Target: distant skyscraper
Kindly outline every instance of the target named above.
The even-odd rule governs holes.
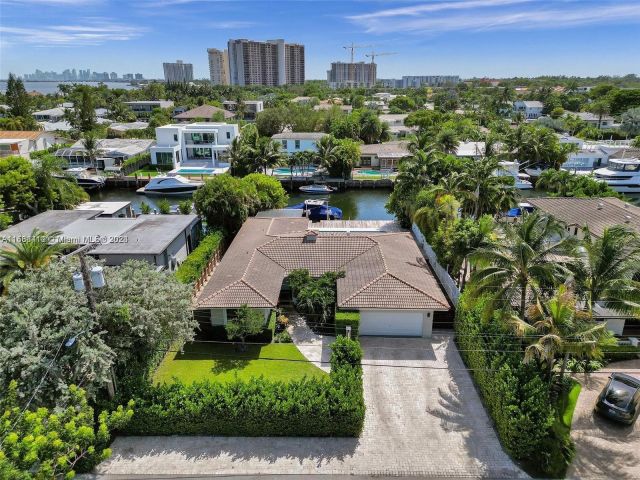
[[[432,75],[428,76],[402,76],[402,88],[418,88],[422,86],[434,86],[439,87],[449,85],[457,85],[460,81],[460,77],[456,75]]]
[[[118,78],[118,74],[115,72],[111,72],[110,75],[110,79],[113,80],[117,80]]]
[[[227,85],[230,83],[229,74],[229,64],[227,50],[221,50],[213,48],[207,49],[209,66],[210,78],[211,82],[215,85]]]
[[[174,63],[163,63],[164,75],[165,81],[169,83],[184,83],[193,81],[193,65],[189,63],[185,63],[181,60],[178,60]]]
[[[144,79],[143,74],[139,73],[136,73],[135,75],[135,79],[138,80],[142,80]]]
[[[276,86],[291,83],[299,84],[304,83],[305,76],[304,67],[304,46],[296,44],[286,44],[283,39],[269,40],[263,42],[244,39],[231,39],[228,43],[228,58],[230,83],[234,85],[261,85]]]
[[[334,62],[331,65],[331,69],[327,71],[327,80],[331,88],[344,88],[363,87],[367,88],[375,86],[376,80],[377,67],[375,63],[356,62],[358,63]]]
[[[134,79],[134,75],[131,73],[125,73],[127,74],[123,74],[123,79],[126,80],[132,80]]]

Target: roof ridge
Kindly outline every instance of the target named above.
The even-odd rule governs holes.
[[[370,237],[365,235],[364,234],[363,238],[367,238],[373,242],[374,244],[367,248],[363,251],[352,257],[347,261],[343,264],[342,263],[341,267],[345,267],[345,266],[364,254],[368,252],[372,249],[378,247],[379,251],[380,250],[378,242],[377,242]],[[383,260],[384,262],[384,257]]]
[[[408,286],[413,289],[422,293],[433,300],[434,301],[444,306],[446,306],[440,301],[436,299],[431,295],[424,290],[400,278],[396,275],[390,272],[387,272],[387,274],[395,279],[400,282]],[[449,307],[449,305],[445,305],[448,307]]]
[[[246,280],[243,278],[240,282],[244,283],[246,286],[250,288],[260,296],[267,302],[272,305],[272,301],[265,296],[261,291]],[[277,301],[276,304],[277,306]]]
[[[343,305],[359,294],[367,288],[378,281],[384,276],[389,273],[385,269],[385,272],[384,272],[363,286],[341,302],[339,304]]]

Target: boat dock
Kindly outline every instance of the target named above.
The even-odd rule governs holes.
[[[331,187],[338,191],[344,191],[348,189],[364,189],[373,188],[371,189],[381,188],[392,189],[394,184],[393,180],[387,178],[383,179],[351,179],[347,180],[339,178],[321,177],[293,177],[293,182],[290,177],[277,177],[285,189],[297,191],[301,186],[317,184],[323,184]]]

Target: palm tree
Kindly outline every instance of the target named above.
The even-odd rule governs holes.
[[[432,141],[432,135],[427,131],[421,130],[414,136],[410,137],[408,145],[408,149],[411,153],[415,153],[417,150],[421,150],[425,151],[434,150],[435,148]]]
[[[614,226],[604,230],[601,238],[594,238],[587,227],[583,228],[583,240],[574,250],[575,260],[570,266],[575,276],[577,294],[584,300],[586,309],[591,312],[595,303],[600,302],[607,308],[623,314],[640,314],[640,282],[634,279],[639,269],[640,261],[640,238],[638,234],[621,226]]]
[[[568,252],[574,240],[566,236],[563,227],[551,217],[535,212],[530,214],[525,214],[519,223],[499,223],[497,227],[497,240],[482,246],[472,253],[470,259],[480,267],[472,275],[470,287],[479,295],[487,293],[491,296],[490,306],[494,311],[498,306],[509,308],[513,299],[520,297],[518,311],[520,317],[524,318],[528,295],[532,295],[534,301],[541,297],[542,289],[560,284],[565,280],[569,272],[565,265],[551,257]]]
[[[91,165],[95,167],[95,161],[100,151],[99,144],[97,138],[92,134],[87,134],[83,137],[82,144],[83,148],[90,160]]]
[[[577,144],[571,143],[558,143],[551,153],[550,159],[550,165],[554,170],[559,171],[562,165],[567,161],[568,157],[571,153],[577,153],[580,149]]]
[[[536,189],[546,191],[557,193],[561,197],[566,197],[571,188],[571,182],[575,177],[575,175],[565,170],[556,171],[554,170],[544,170],[536,182]]]
[[[433,206],[429,205],[421,208],[416,211],[413,217],[414,222],[418,225],[423,232],[436,231],[441,223],[446,225],[450,225],[457,219],[460,203],[452,194],[444,194],[436,198]]]
[[[329,166],[336,160],[338,149],[335,139],[332,135],[326,135],[316,142],[316,154],[318,162],[321,166],[328,170]]]
[[[264,174],[266,174],[268,169],[278,165],[283,160],[283,153],[280,151],[281,143],[273,141],[269,138],[260,138],[258,141],[257,146],[251,149],[251,156],[253,157],[254,171],[263,170]]]
[[[232,140],[229,148],[227,152],[227,160],[229,161],[231,173],[235,174],[237,167],[246,163],[246,150],[239,135]]]
[[[554,296],[546,302],[541,302],[539,298],[528,310],[526,320],[515,316],[510,318],[509,324],[517,335],[530,342],[526,348],[524,360],[527,363],[538,360],[546,363],[552,370],[556,357],[562,356],[562,363],[560,373],[560,380],[564,375],[568,361],[571,356],[591,358],[599,358],[601,354],[601,347],[609,343],[610,335],[604,322],[598,323],[594,322],[590,312],[577,309],[575,296],[565,285],[561,285]]]
[[[63,233],[59,231],[45,232],[36,228],[32,231],[30,236],[23,241],[7,241],[5,246],[0,251],[0,276],[4,290],[14,278],[21,276],[27,271],[41,268],[49,264],[52,258],[62,252],[68,246],[55,240]]]
[[[602,118],[606,115],[610,113],[610,107],[609,103],[605,100],[598,100],[589,105],[589,110],[593,113],[598,116],[598,123],[597,128],[599,129],[601,128]]]
[[[446,154],[451,154],[455,153],[459,142],[458,137],[455,131],[451,129],[445,129],[440,131],[436,137],[435,144],[439,150]]]
[[[463,206],[465,211],[476,219],[485,214],[495,214],[506,211],[516,203],[516,192],[514,183],[511,177],[495,175],[495,171],[500,168],[499,161],[495,158],[490,157],[467,163],[461,175],[459,186],[460,195],[464,202]]]

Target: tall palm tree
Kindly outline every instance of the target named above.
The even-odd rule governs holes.
[[[251,154],[254,162],[254,172],[262,169],[264,174],[266,174],[268,169],[278,165],[283,159],[283,153],[280,151],[281,143],[273,141],[269,138],[260,138],[256,147],[252,148]]]
[[[367,144],[377,143],[379,141],[382,132],[381,123],[377,116],[372,111],[368,111],[362,115],[360,119],[360,138]]]
[[[565,264],[556,260],[553,256],[563,254],[571,250],[573,239],[565,235],[562,225],[549,216],[536,212],[529,214],[525,214],[519,223],[500,222],[497,227],[497,239],[480,247],[470,255],[470,259],[480,267],[472,275],[470,287],[479,295],[487,293],[491,296],[490,306],[493,310],[499,307],[511,307],[511,302],[519,297],[518,313],[523,319],[529,294],[535,300],[540,298],[544,289],[560,284],[567,278],[569,271]]]
[[[36,228],[31,233],[29,237],[23,241],[7,241],[5,246],[0,251],[0,277],[3,287],[6,289],[11,281],[15,278],[23,275],[26,271],[38,269],[48,265],[52,258],[61,253],[68,245],[55,240],[63,233],[59,231],[45,232]]]
[[[559,171],[563,164],[567,161],[568,157],[571,153],[577,153],[580,149],[577,144],[573,143],[558,143],[552,151],[549,159],[551,167],[555,170]]]
[[[445,129],[440,131],[436,137],[435,144],[439,150],[446,154],[454,154],[458,146],[459,140],[457,135],[455,131],[451,129]]]
[[[418,150],[429,151],[427,150],[432,150],[435,148],[432,141],[432,136],[430,132],[424,130],[420,130],[417,134],[409,139],[408,148],[410,152],[414,153]]]
[[[459,187],[460,195],[463,200],[463,206],[465,211],[476,219],[485,214],[495,214],[506,211],[516,203],[516,192],[514,183],[511,177],[495,175],[495,171],[499,169],[499,162],[496,158],[488,157],[466,164],[460,178]]]
[[[576,300],[574,294],[564,285],[560,285],[555,295],[544,303],[538,299],[528,310],[526,319],[515,316],[510,318],[509,324],[517,335],[529,341],[529,345],[525,348],[524,362],[531,362],[537,360],[544,362],[552,369],[555,361],[559,355],[562,359],[560,378],[564,376],[568,360],[572,356],[577,356],[581,358],[599,358],[601,354],[601,347],[610,343],[610,335],[604,322],[598,323],[594,322],[590,313],[576,308]]]
[[[236,136],[231,142],[230,146],[227,152],[227,160],[229,161],[231,173],[235,174],[238,167],[246,163],[247,152],[245,147],[243,144],[240,136]]]
[[[83,137],[82,144],[83,148],[90,160],[91,165],[95,167],[95,161],[100,151],[99,144],[97,138],[92,134],[87,134]]]
[[[329,166],[336,160],[338,151],[338,146],[335,141],[335,138],[331,135],[326,135],[316,142],[316,154],[319,164],[323,167],[328,170]]]
[[[450,225],[457,219],[460,203],[452,194],[445,194],[436,198],[433,206],[429,205],[421,208],[416,211],[413,218],[415,222],[423,232],[436,231],[441,223],[446,225]]]
[[[607,308],[623,314],[640,314],[640,283],[634,277],[640,269],[640,238],[638,234],[621,226],[614,226],[604,230],[601,238],[594,238],[587,227],[583,229],[583,240],[574,249],[575,260],[570,266],[575,276],[577,294],[584,300],[586,309],[591,311],[596,302],[600,302]]]

